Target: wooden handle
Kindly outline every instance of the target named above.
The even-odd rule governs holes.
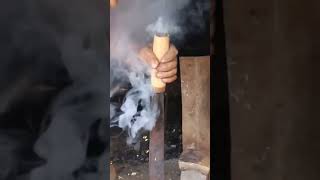
[[[159,35],[154,35],[153,44],[153,51],[157,58],[160,60],[165,54],[169,49],[170,44],[170,40],[168,35],[158,36]],[[151,83],[153,88],[156,93],[161,93],[165,92],[166,84],[161,81],[161,79],[157,78],[156,75],[156,70],[152,70],[151,75]]]

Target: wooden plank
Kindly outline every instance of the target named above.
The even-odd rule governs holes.
[[[200,173],[200,172],[192,170],[188,170],[186,171],[182,171],[181,176],[181,180],[207,180],[207,176],[203,174]]]
[[[184,171],[185,170],[195,170],[205,175],[208,175],[210,171],[210,166],[209,168],[210,161],[210,157],[206,154],[203,153],[208,153],[200,150],[192,150],[188,149],[190,150],[184,150],[184,151],[180,157],[179,162],[179,166],[180,170]]]
[[[113,164],[110,164],[110,180],[116,180],[117,176],[116,170]]]
[[[200,57],[180,57],[180,64],[181,87],[182,95],[182,129],[183,151],[179,163],[181,170],[192,169],[206,173],[208,173],[210,168],[210,56],[202,56]]]
[[[182,97],[182,126],[183,130],[182,134],[183,138],[183,149],[200,149],[208,151],[210,150],[210,130],[210,56],[203,56],[201,57],[181,57],[180,60],[181,85]]]

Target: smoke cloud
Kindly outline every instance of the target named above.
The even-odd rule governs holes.
[[[181,30],[177,25],[172,23],[172,22],[164,20],[164,18],[163,17],[159,17],[157,21],[154,23],[147,26],[147,29],[146,29],[149,34],[152,35],[159,33],[160,34],[174,34],[172,35],[179,33]]]
[[[110,37],[111,72],[110,81],[111,90],[110,97],[112,98],[119,84],[128,84],[132,87],[127,93],[120,107],[116,107],[116,105],[111,105],[110,113],[111,117],[111,127],[116,126],[128,131],[128,143],[134,142],[139,132],[146,130],[150,131],[154,127],[159,111],[158,107],[150,100],[154,94],[150,82],[150,67],[143,62],[138,57],[138,48],[151,43],[152,37],[157,33],[168,34],[175,39],[182,40],[185,33],[195,28],[202,28],[204,23],[202,16],[205,11],[209,10],[210,4],[199,3],[195,9],[184,13],[183,9],[191,3],[191,0],[177,0],[173,1],[167,0],[120,0],[116,8],[111,10],[110,24],[111,28]],[[196,18],[190,26],[181,28],[181,24],[184,18]]]
[[[0,125],[6,124],[2,121],[7,120],[4,115],[18,102],[28,96],[27,92],[35,89],[36,86],[53,87],[58,91],[50,101],[43,105],[44,116],[38,117],[38,122],[32,132],[23,130],[33,139],[26,141],[24,133],[19,134],[20,138],[12,138],[5,136],[5,132],[0,129],[0,150],[4,155],[0,156],[0,166],[6,168],[0,170],[0,179],[15,179],[18,174],[17,170],[21,164],[21,157],[26,156],[20,150],[24,145],[20,140],[26,142],[31,147],[34,143],[33,151],[44,162],[23,173],[23,179],[36,180],[50,180],[97,179],[95,178],[85,177],[87,173],[75,176],[75,172],[85,165],[88,157],[89,137],[91,127],[99,120],[108,118],[108,99],[109,79],[107,59],[109,49],[107,45],[108,40],[106,34],[108,30],[106,26],[107,20],[106,6],[104,1],[81,0],[4,0],[0,7],[0,13],[1,37],[0,46],[2,50],[0,54],[2,62],[1,67],[0,87],[1,111]],[[25,113],[22,109],[12,119],[16,120],[19,127],[26,123]],[[98,169],[100,159],[105,158],[96,154],[95,168]],[[39,96],[32,96],[30,101],[35,101]],[[97,176],[100,174],[96,171],[91,171]],[[14,143],[9,145],[4,139]],[[107,141],[108,137],[104,135],[103,140]],[[107,169],[108,162],[102,166]],[[36,116],[41,112],[33,112]],[[51,85],[52,81],[58,84]],[[106,131],[110,128],[105,125]],[[60,71],[64,69],[65,75]],[[37,118],[32,116],[33,120]]]

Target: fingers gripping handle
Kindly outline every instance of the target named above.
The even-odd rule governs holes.
[[[156,56],[159,60],[164,56],[169,49],[170,44],[170,40],[168,35],[164,35],[158,36],[159,35],[154,35],[153,44],[153,51]],[[153,88],[156,93],[161,93],[165,92],[166,84],[160,79],[156,77],[156,73],[157,73],[155,69],[153,69],[151,73],[151,83]]]

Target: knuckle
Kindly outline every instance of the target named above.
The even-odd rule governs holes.
[[[177,78],[176,74],[173,79],[173,81],[177,79]]]
[[[167,64],[166,63],[163,67],[163,70],[166,70],[170,68],[171,67]]]
[[[174,71],[170,74],[173,76],[175,76],[176,75],[176,71]]]
[[[173,67],[176,68],[177,66],[177,61],[174,61],[173,63]]]
[[[179,54],[178,53],[178,52],[177,48],[173,45],[172,44],[172,48],[175,55]]]

